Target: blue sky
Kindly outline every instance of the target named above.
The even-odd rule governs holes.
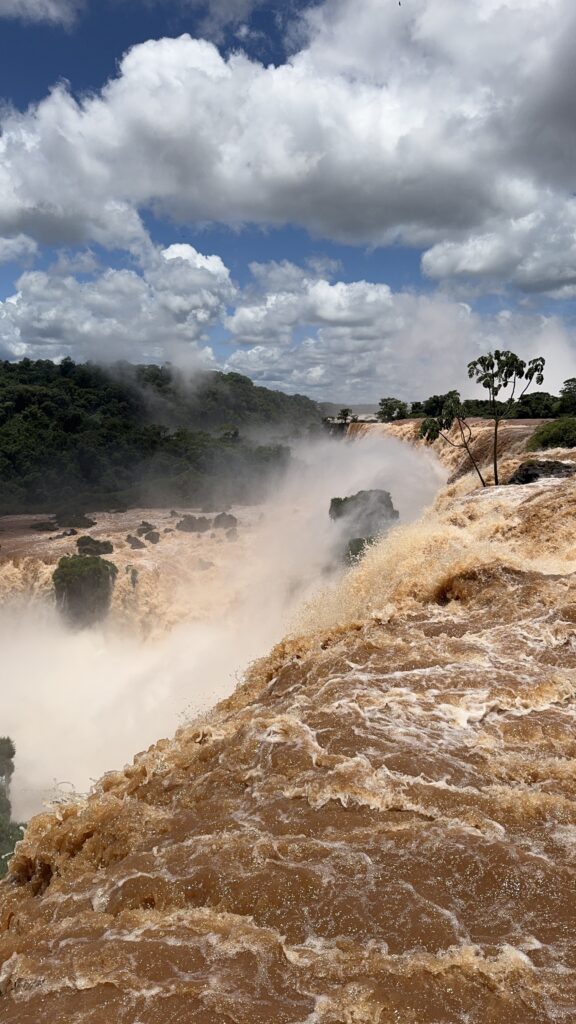
[[[414,399],[453,385],[467,391],[466,362],[491,346],[511,347],[527,358],[543,353],[549,362],[545,386],[553,390],[575,372],[576,202],[571,192],[575,122],[563,99],[574,78],[568,40],[576,17],[566,0],[479,0],[471,5],[448,0],[321,0],[313,5],[228,0],[0,0],[0,356],[177,361],[192,372],[207,365],[238,370],[265,384],[331,401],[375,401],[386,393]]]

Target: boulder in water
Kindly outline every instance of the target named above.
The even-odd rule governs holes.
[[[146,546],[141,540],[136,537],[132,535],[127,535],[126,540],[127,542],[133,550],[140,549],[144,549]]]
[[[198,517],[191,515],[185,515],[176,525],[176,529],[183,532],[198,533],[202,533],[206,532],[212,528],[212,522],[205,517]]]
[[[576,472],[576,464],[563,462],[556,460],[527,460],[517,468],[508,481],[508,484],[526,484],[534,482],[540,479],[553,477],[562,478],[573,476]]]
[[[74,527],[84,529],[89,529],[96,526],[96,520],[88,517],[84,512],[64,511],[56,514],[55,518],[56,522],[59,527]]]
[[[144,535],[144,539],[148,542],[152,544],[158,544],[160,540],[160,535],[158,531],[154,530],[149,532]]]
[[[235,529],[238,525],[238,520],[234,515],[226,513],[221,513],[215,517],[213,523],[214,528],[219,529]]]
[[[330,517],[333,521],[344,520],[351,537],[371,537],[376,535],[389,527],[391,523],[399,518],[399,513],[394,507],[390,493],[384,490],[364,490],[344,498],[332,498],[329,511]]]
[[[156,529],[156,527],[152,524],[147,521],[142,521],[136,532],[138,537],[144,536],[146,534]]]
[[[373,542],[374,538],[370,537],[358,537],[348,541],[346,553],[346,558],[348,562],[352,563],[361,557],[364,553],[367,547]]]

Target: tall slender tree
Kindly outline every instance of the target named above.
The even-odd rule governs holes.
[[[545,362],[544,357],[536,357],[527,363],[510,350],[496,350],[469,362],[468,367],[468,376],[487,390],[491,413],[494,421],[493,444],[493,459],[494,485],[499,485],[498,468],[498,433],[500,421],[509,415],[513,407],[515,400],[519,401],[526,393],[533,382],[540,386],[543,382],[543,373]],[[507,390],[506,405],[502,406],[502,400],[497,397]]]

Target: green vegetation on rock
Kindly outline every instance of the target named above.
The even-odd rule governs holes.
[[[16,843],[22,838],[23,830],[22,826],[12,821],[11,814],[10,785],[14,769],[14,760],[16,752],[13,741],[8,737],[0,737],[0,878],[5,875],[9,859],[13,852]]]
[[[100,541],[85,534],[77,539],[76,544],[80,555],[97,556],[107,555],[113,553],[113,544],[109,541]]]
[[[95,556],[73,555],[62,557],[53,575],[53,580],[57,604],[64,617],[75,626],[87,626],[103,619],[109,610],[114,585],[118,570],[114,564]]]

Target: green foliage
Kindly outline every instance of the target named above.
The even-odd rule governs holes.
[[[0,737],[0,877],[3,877],[6,872],[8,861],[14,849],[16,842],[22,838],[22,827],[11,821],[10,784],[14,769],[14,760],[16,752],[13,741],[8,737]]]
[[[458,391],[454,390],[442,396],[434,396],[435,402],[433,407],[438,410],[436,415],[432,416],[428,415],[423,421],[420,428],[419,436],[432,444],[439,436],[452,447],[465,450],[483,486],[487,486],[473,453],[472,446],[473,437],[471,428],[466,421],[466,416]],[[456,439],[448,437],[446,431],[450,430],[455,423],[458,427],[459,439],[457,434]]]
[[[547,419],[555,417],[559,404],[559,400],[554,396],[546,392],[535,392],[530,394],[526,394],[516,403],[511,411],[511,415],[515,418],[522,419],[535,419],[540,418]]]
[[[91,525],[75,517],[82,509],[148,504],[196,503],[211,497],[221,500],[256,500],[272,472],[285,466],[290,453],[278,443],[262,447],[241,438],[239,433],[266,426],[267,436],[292,436],[321,428],[321,418],[317,405],[303,396],[289,396],[254,386],[249,379],[238,374],[208,373],[194,381],[194,387],[168,367],[138,366],[122,363],[108,370],[66,359],[59,366],[47,360],[24,360],[19,363],[0,362],[0,515],[12,512],[76,509],[76,515],[61,514],[67,527]]]
[[[345,424],[352,419],[352,409],[348,407],[345,407],[340,410],[337,418]]]
[[[559,447],[570,448],[576,447],[576,417],[562,417],[553,422],[541,425],[534,433],[527,447],[529,451],[534,451]]]
[[[86,535],[77,539],[76,544],[80,555],[99,556],[113,553],[114,548],[110,541],[101,541]]]
[[[379,403],[378,418],[381,422],[390,422],[399,419],[403,419],[408,417],[408,404],[394,397],[382,398]]]
[[[12,740],[8,737],[0,737],[0,785],[3,783],[5,787],[9,787],[14,768],[14,760],[16,752],[15,746]]]
[[[576,415],[576,378],[570,378],[565,380],[563,386],[560,391],[560,398],[558,404],[557,411],[560,416]]]
[[[63,557],[52,576],[57,603],[64,616],[75,626],[86,626],[103,619],[108,611],[118,570],[114,564],[94,556],[75,555]]]

